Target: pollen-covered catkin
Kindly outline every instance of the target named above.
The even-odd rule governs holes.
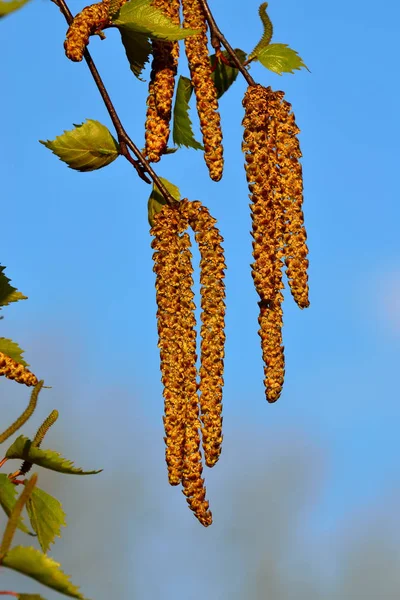
[[[152,242],[154,266],[154,270],[156,274],[156,288],[157,316],[163,390],[165,409],[164,423],[165,431],[166,457],[170,485],[178,485],[182,478],[186,413],[185,376],[183,360],[180,303],[181,271],[179,261],[181,249],[179,239],[179,216],[177,212],[166,205],[155,218],[151,234],[155,236]]]
[[[185,38],[185,47],[190,71],[191,79],[194,88],[204,147],[204,157],[212,180],[217,181],[221,180],[223,169],[223,155],[221,121],[218,107],[217,92],[213,81],[207,42],[207,23],[199,0],[182,0],[183,18],[183,28],[199,29],[201,33]]]
[[[5,354],[0,351],[0,376],[4,376],[19,383],[24,384],[28,386],[35,386],[39,383],[37,377],[24,366]]]
[[[192,202],[182,201],[179,206],[182,213],[186,215],[193,230],[200,254],[201,316],[201,358],[199,390],[202,427],[202,441],[205,460],[207,466],[211,467],[215,465],[221,453],[222,437],[222,393],[224,364],[225,328],[225,296],[224,273],[226,267],[222,245],[223,239],[216,225],[216,221],[210,214],[208,209],[199,202]]]
[[[84,52],[89,42],[90,36],[100,34],[105,27],[111,24],[111,18],[109,14],[109,10],[110,0],[103,0],[102,2],[96,3],[86,7],[79,13],[74,18],[67,32],[64,45],[66,56],[71,60],[78,63],[82,60]]]
[[[179,52],[178,42],[152,40],[153,58],[147,103],[147,109],[145,129],[145,155],[150,162],[158,162],[166,149],[170,132],[170,125],[172,105]],[[179,24],[179,0],[153,0],[152,5],[166,14],[174,23]]]

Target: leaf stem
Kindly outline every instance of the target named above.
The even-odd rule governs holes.
[[[242,64],[234,50],[225,37],[219,28],[212,13],[207,0],[200,0],[203,9],[210,28],[211,39],[213,47],[215,47],[215,40],[221,42],[229,54],[231,59],[245,79],[248,84],[254,86],[256,83],[243,64]]]
[[[84,57],[93,78],[108,112],[117,134],[120,147],[120,152],[134,167],[141,178],[148,183],[152,183],[146,175],[146,171],[151,179],[157,187],[168,205],[175,205],[176,201],[163,184],[143,154],[131,139],[125,130],[109,95],[104,83],[87,48],[84,53]],[[69,25],[73,22],[73,16],[65,0],[52,0],[58,7]],[[131,150],[138,160],[136,162],[130,154],[128,148]]]

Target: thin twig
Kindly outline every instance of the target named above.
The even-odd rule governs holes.
[[[147,172],[151,179],[157,187],[164,198],[167,204],[172,205],[176,204],[176,201],[168,191],[143,154],[134,143],[126,132],[123,126],[100,75],[87,48],[84,53],[84,57],[87,64],[105,105],[117,134],[120,147],[120,152],[135,168],[142,179],[148,183],[151,183],[145,172]],[[65,0],[52,0],[58,7],[69,25],[73,22],[73,16]],[[130,154],[128,148],[131,150],[139,161],[135,161]]]
[[[210,28],[211,39],[213,47],[217,48],[216,40],[220,41],[226,49],[230,56],[232,61],[241,73],[249,85],[256,85],[255,81],[241,62],[234,50],[225,37],[219,28],[216,22],[209,6],[207,0],[200,0],[203,9]]]

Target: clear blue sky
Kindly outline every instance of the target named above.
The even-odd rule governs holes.
[[[300,127],[305,187],[305,215],[310,247],[310,308],[301,312],[287,295],[285,305],[286,384],[281,399],[272,407],[265,402],[257,322],[257,301],[250,274],[251,248],[248,200],[241,149],[244,83],[241,78],[221,102],[225,152],[225,173],[221,184],[210,182],[201,155],[190,149],[165,158],[156,171],[179,186],[184,197],[203,200],[217,219],[225,242],[227,265],[227,342],[224,402],[226,449],[217,467],[205,477],[212,483],[222,476],[232,450],[241,455],[240,443],[253,444],[252,432],[264,439],[298,436],[323,449],[328,461],[326,480],[308,527],[333,533],[341,520],[399,484],[399,421],[398,374],[400,327],[400,254],[398,230],[399,91],[398,68],[399,4],[389,0],[384,7],[368,1],[329,3],[315,1],[271,0],[269,10],[275,29],[273,41],[287,43],[299,52],[310,70],[279,77],[256,65],[250,71],[259,82],[285,91]],[[122,157],[100,172],[82,174],[70,170],[37,141],[52,138],[89,117],[112,127],[85,64],[70,63],[63,55],[65,23],[54,4],[46,0],[33,0],[27,7],[0,22],[2,143],[0,147],[2,215],[0,258],[13,282],[30,300],[7,308],[0,334],[15,339],[26,349],[26,360],[53,388],[51,402],[59,408],[57,387],[67,380],[71,398],[59,396],[83,418],[77,429],[82,433],[91,414],[90,428],[105,431],[110,420],[122,419],[127,436],[136,403],[158,450],[154,464],[163,464],[161,420],[162,404],[155,316],[155,295],[147,211],[149,188]],[[117,31],[109,31],[106,41],[92,39],[90,48],[121,118],[136,144],[142,145],[147,85],[131,75]],[[261,30],[255,1],[222,3],[210,1],[217,20],[232,45],[251,51]],[[175,492],[172,519],[190,521],[183,498]],[[90,460],[111,467],[111,458],[102,445],[89,451]],[[138,399],[119,406],[115,390]],[[217,524],[208,534],[211,546],[222,533]],[[165,477],[158,494],[171,494]],[[76,13],[84,4],[71,0],[70,9]],[[124,454],[123,444],[112,452]],[[223,518],[214,510],[215,522]],[[79,455],[86,457],[84,443]]]

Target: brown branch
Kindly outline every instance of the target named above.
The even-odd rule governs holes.
[[[211,41],[212,46],[217,50],[220,42],[226,49],[232,61],[246,80],[249,85],[256,85],[255,81],[241,62],[234,50],[225,37],[219,28],[212,13],[207,0],[200,0],[203,9],[210,29]]]
[[[84,53],[84,57],[93,78],[109,114],[117,134],[120,147],[120,154],[126,158],[134,167],[141,178],[148,183],[152,183],[145,173],[148,173],[151,179],[157,187],[168,205],[173,205],[177,202],[168,191],[159,178],[143,154],[131,139],[125,130],[118,115],[100,75],[87,48]],[[69,25],[73,22],[73,16],[65,0],[52,0],[60,10]],[[130,154],[128,147],[138,160],[135,161]]]

